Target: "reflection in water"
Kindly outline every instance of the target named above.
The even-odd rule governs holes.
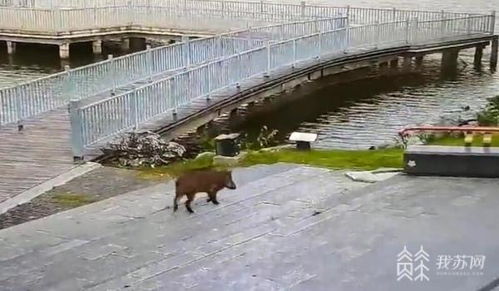
[[[73,68],[85,65],[103,60],[109,53],[118,56],[122,54],[118,49],[108,48],[103,48],[103,54],[95,56],[92,53],[91,43],[87,43],[75,44],[71,45],[70,60],[60,60],[58,50],[58,46],[29,44],[18,43],[16,46],[16,52],[12,55],[8,55],[5,43],[0,42],[0,88],[15,86],[16,84],[38,78],[64,70],[64,66],[68,65]]]
[[[485,104],[487,98],[495,96],[499,90],[498,75],[484,70],[489,67],[484,64],[482,72],[473,68],[472,50],[461,54],[457,69],[441,71],[440,55],[428,56],[420,69],[413,73],[378,77],[357,72],[367,79],[335,85],[330,83],[336,78],[325,79],[303,87],[287,96],[276,97],[274,110],[256,111],[248,116],[242,123],[232,126],[232,130],[243,131],[254,137],[263,124],[280,130],[280,138],[285,138],[291,131],[299,130],[319,133],[318,147],[329,148],[366,149],[373,145],[377,146],[392,142],[398,130],[408,125],[438,123],[443,119],[467,118]],[[466,106],[470,106],[470,111],[463,110]]]

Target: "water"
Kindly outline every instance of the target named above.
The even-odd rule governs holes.
[[[61,71],[68,65],[73,68],[85,65],[103,60],[109,53],[118,56],[124,54],[116,46],[116,44],[110,43],[109,47],[103,47],[103,55],[94,56],[92,53],[91,43],[87,43],[75,44],[71,46],[71,50],[70,59],[62,61],[59,58],[57,46],[40,45],[32,44],[17,44],[16,53],[10,56],[7,53],[7,49],[4,42],[0,42],[0,88],[10,87],[20,83],[38,78]]]
[[[456,71],[441,72],[439,55],[428,56],[420,69],[388,76],[378,75],[376,71],[361,71],[349,73],[350,77],[366,79],[336,84],[332,83],[344,78],[332,77],[308,84],[291,93],[276,97],[270,104],[261,105],[265,110],[256,109],[249,112],[241,123],[232,123],[231,130],[247,132],[251,138],[257,135],[261,127],[265,125],[280,132],[278,138],[283,139],[292,131],[316,132],[320,135],[316,146],[322,148],[365,149],[370,147],[393,143],[397,132],[402,128],[409,125],[428,124],[447,122],[458,119],[469,119],[486,103],[486,99],[499,94],[499,75],[490,72],[485,65],[481,71],[472,68],[473,55],[470,51],[461,54],[459,64]]]
[[[399,129],[407,125],[439,122],[441,116],[469,115],[469,112],[462,112],[462,107],[471,106],[471,111],[475,111],[485,104],[487,98],[499,94],[499,75],[489,72],[487,63],[488,51],[484,56],[484,68],[480,71],[474,70],[472,65],[473,51],[466,51],[460,54],[460,62],[456,73],[442,75],[440,71],[440,60],[437,55],[427,58],[420,73],[386,78],[373,78],[341,85],[332,84],[332,79],[321,80],[312,86],[306,86],[291,95],[302,97],[257,114],[245,116],[243,122],[232,124],[233,130],[240,130],[254,135],[263,124],[280,130],[280,137],[284,139],[289,132],[296,130],[306,130],[320,133],[319,147],[350,148],[365,148],[391,142]],[[57,47],[20,45],[13,57],[7,55],[5,45],[0,43],[0,88],[14,85],[25,80],[33,79],[61,70],[67,64],[74,67],[98,61],[103,57],[92,57],[90,44],[83,44],[72,48],[70,61],[66,63],[59,62]],[[419,0],[322,0],[309,2],[367,7],[436,10],[444,10],[460,12],[488,13],[497,8],[495,1],[485,0]],[[111,53],[115,55],[120,54],[115,50],[104,48],[103,56]]]
[[[428,56],[419,73],[400,75],[396,77],[386,77],[372,78],[340,85],[333,84],[334,78],[319,81],[312,86],[306,86],[291,94],[282,98],[295,100],[281,105],[272,106],[276,110],[266,109],[255,114],[249,113],[243,122],[230,126],[232,130],[245,132],[251,137],[256,136],[263,125],[280,131],[279,137],[282,141],[293,131],[305,131],[319,133],[319,139],[316,146],[321,148],[366,149],[370,147],[393,143],[398,131],[405,126],[423,124],[441,124],[449,120],[473,118],[475,112],[485,105],[488,98],[499,95],[499,75],[490,71],[488,65],[489,51],[485,52],[482,70],[474,70],[473,65],[473,50],[461,51],[457,71],[441,73],[439,55]],[[331,3],[335,5],[348,5],[362,7],[436,10],[477,13],[489,13],[498,7],[494,1],[482,0],[448,0],[436,1],[424,0],[420,1],[404,0],[336,0],[332,1],[313,1],[317,3]],[[499,24],[495,30],[499,31]]]

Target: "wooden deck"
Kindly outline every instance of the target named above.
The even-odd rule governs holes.
[[[0,203],[71,169],[74,167],[70,143],[70,135],[69,116],[66,108],[62,108],[47,113],[25,122],[25,129],[18,132],[17,125],[12,125],[0,128],[0,179]]]

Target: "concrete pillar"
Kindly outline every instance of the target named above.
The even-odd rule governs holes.
[[[15,53],[16,49],[16,43],[9,41],[5,42],[7,43],[7,51],[9,55],[11,55]]]
[[[93,41],[92,44],[93,54],[97,55],[102,54],[102,40],[95,40],[97,41]]]
[[[232,109],[229,114],[229,118],[231,118],[231,119],[237,116],[238,114],[238,108],[234,108],[236,109]]]
[[[59,46],[59,54],[61,59],[68,59],[70,55],[70,44],[68,43],[64,43],[60,45]]]
[[[497,66],[498,58],[499,40],[497,36],[492,40],[491,47],[491,57],[490,64],[491,68],[495,69]]]
[[[390,61],[390,67],[393,68],[397,68],[398,66],[398,62],[399,62],[398,58],[396,59],[394,59]]]
[[[379,73],[385,73],[389,71],[389,63],[387,62],[382,62],[378,64],[378,67]]]
[[[415,60],[416,60],[415,62],[417,67],[421,67],[423,63],[424,57],[423,55],[419,55],[421,56],[417,56]]]
[[[474,65],[477,69],[477,67],[481,67],[481,64],[483,55],[483,51],[484,47],[482,46],[478,46],[475,48],[474,61]]]
[[[447,49],[449,50],[445,50],[442,54],[442,68],[452,68],[457,67],[457,61],[459,53],[459,50],[457,49]]]
[[[144,38],[130,38],[130,49],[136,51],[137,51],[145,49],[146,45],[146,39]]]
[[[125,38],[121,40],[121,49],[122,51],[126,51],[130,50],[130,40],[129,38]]]
[[[406,69],[410,69],[412,64],[412,57],[405,56],[403,59],[403,68]]]

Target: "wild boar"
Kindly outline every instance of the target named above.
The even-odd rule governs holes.
[[[178,208],[178,201],[185,195],[187,196],[187,200],[185,203],[186,208],[190,213],[194,212],[189,204],[194,200],[196,193],[204,192],[208,194],[208,202],[218,205],[217,197],[217,192],[224,188],[232,189],[236,189],[236,185],[233,180],[231,171],[201,170],[203,171],[195,171],[184,174],[177,179],[175,184],[176,188],[176,194],[174,200],[174,213]]]

